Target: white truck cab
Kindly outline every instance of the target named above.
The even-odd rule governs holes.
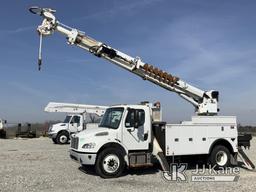
[[[84,125],[84,116],[79,114],[70,114],[66,116],[63,122],[51,125],[49,128],[48,132],[48,136],[52,139],[54,143],[63,144],[68,142],[70,133],[71,134],[74,133],[81,131],[85,128]]]
[[[107,109],[100,123],[98,128],[84,131],[76,134],[72,135],[71,140],[71,145],[70,154],[71,158],[79,162],[83,165],[95,165],[96,163],[96,168],[98,168],[98,173],[102,176],[104,176],[103,170],[109,171],[109,175],[116,174],[116,170],[115,170],[118,166],[123,167],[128,160],[129,151],[136,150],[144,150],[142,151],[148,150],[149,144],[151,141],[151,127],[152,115],[151,108],[146,105],[116,105],[118,106],[113,106]],[[101,161],[112,162],[114,166],[102,165],[99,161],[99,156]],[[106,157],[102,157],[102,153],[107,153],[112,152],[114,153]],[[138,118],[136,121],[137,125],[134,124],[135,112],[136,112]],[[119,159],[121,155],[125,158],[125,162]],[[102,166],[106,166],[106,167],[102,169]],[[95,160],[98,159],[98,162]]]

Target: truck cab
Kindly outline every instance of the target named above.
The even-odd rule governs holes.
[[[71,140],[70,157],[84,165],[95,165],[97,173],[104,178],[116,176],[120,175],[125,165],[138,166],[135,162],[138,154],[139,153],[144,160],[141,164],[151,164],[151,158],[148,152],[151,147],[152,139],[152,121],[160,121],[160,109],[156,108],[152,108],[151,104],[141,105],[119,105],[113,106],[107,109],[97,129],[85,130],[71,136]]]
[[[52,139],[54,143],[63,144],[67,143],[70,138],[70,134],[78,132],[83,130],[84,128],[84,119],[83,115],[79,114],[70,114],[66,116],[63,122],[51,125],[49,128],[48,132],[48,136]]]

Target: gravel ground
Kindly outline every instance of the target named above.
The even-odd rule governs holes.
[[[93,168],[83,170],[80,165],[70,159],[68,152],[69,145],[59,145],[53,144],[51,140],[47,138],[39,138],[35,139],[12,139],[8,140],[0,139],[0,191],[86,191],[141,191],[215,191],[256,191],[256,172],[247,171],[243,169],[240,170],[240,179],[236,182],[198,182],[176,183],[164,181],[160,171],[156,168],[142,169],[129,171],[123,176],[119,178],[105,180],[95,175]],[[252,161],[256,163],[256,138],[253,139],[251,149],[247,153]],[[190,170],[186,173],[191,174]]]

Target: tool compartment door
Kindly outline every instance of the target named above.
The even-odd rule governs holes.
[[[176,125],[166,125],[166,154],[167,156],[178,155],[187,155],[202,154],[206,154],[208,153],[209,145],[207,137],[207,127],[203,126],[193,125],[184,125],[178,124]]]

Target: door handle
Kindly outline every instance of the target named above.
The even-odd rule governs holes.
[[[144,140],[145,142],[148,138],[148,133],[145,133],[144,136]]]

